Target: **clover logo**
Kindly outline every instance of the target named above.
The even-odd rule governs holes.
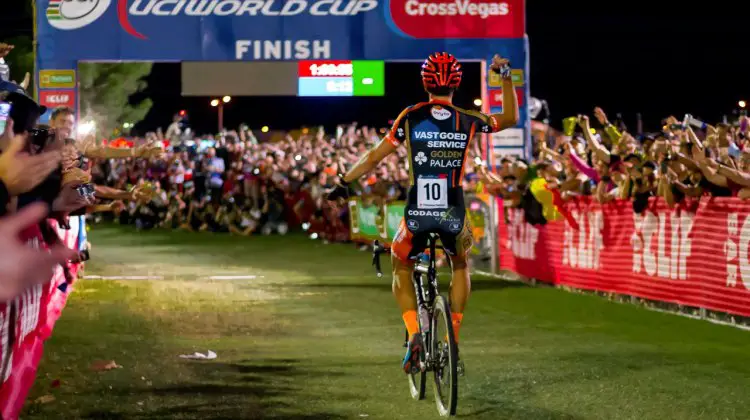
[[[425,153],[420,151],[415,157],[414,159],[416,163],[420,165],[420,166],[427,162],[427,158],[425,154],[423,154]]]

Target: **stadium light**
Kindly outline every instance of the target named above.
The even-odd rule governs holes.
[[[96,123],[93,121],[87,121],[85,122],[81,122],[78,126],[78,132],[79,136],[86,136],[90,134],[93,134],[96,128]]]
[[[210,103],[212,107],[215,107],[219,105],[219,100],[217,99],[212,99]]]
[[[738,103],[739,107],[743,109],[745,109],[747,105],[746,101],[742,100],[741,99]]]
[[[267,126],[263,126],[261,129],[262,132],[265,133],[269,131],[269,127]]]
[[[478,98],[473,101],[474,105],[478,107],[482,106],[483,100],[479,98]]]
[[[222,99],[223,102],[226,103],[230,102],[231,98],[230,96],[224,96]]]

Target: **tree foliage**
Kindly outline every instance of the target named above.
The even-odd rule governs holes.
[[[111,133],[125,122],[136,123],[143,119],[154,104],[147,97],[139,101],[134,101],[133,95],[143,91],[147,87],[147,83],[144,79],[151,71],[152,63],[79,63],[78,71],[81,118],[92,118],[97,122],[98,132],[107,135]]]

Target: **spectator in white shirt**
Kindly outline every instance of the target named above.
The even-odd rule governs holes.
[[[182,131],[180,125],[181,117],[176,113],[173,118],[173,122],[169,125],[165,134],[165,138],[170,141],[170,144],[175,145],[181,144],[180,142]]]
[[[207,160],[208,166],[206,171],[208,175],[208,185],[211,192],[212,200],[216,202],[221,202],[222,188],[224,182],[223,177],[225,170],[225,164],[224,160],[216,156],[216,150],[213,148],[209,148],[207,156]]]

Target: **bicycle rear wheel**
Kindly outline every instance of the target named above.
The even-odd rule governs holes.
[[[458,403],[458,360],[457,347],[453,330],[450,309],[446,299],[442,296],[437,296],[434,305],[434,310],[432,334],[430,346],[434,377],[434,391],[437,408],[440,416],[455,416]]]

